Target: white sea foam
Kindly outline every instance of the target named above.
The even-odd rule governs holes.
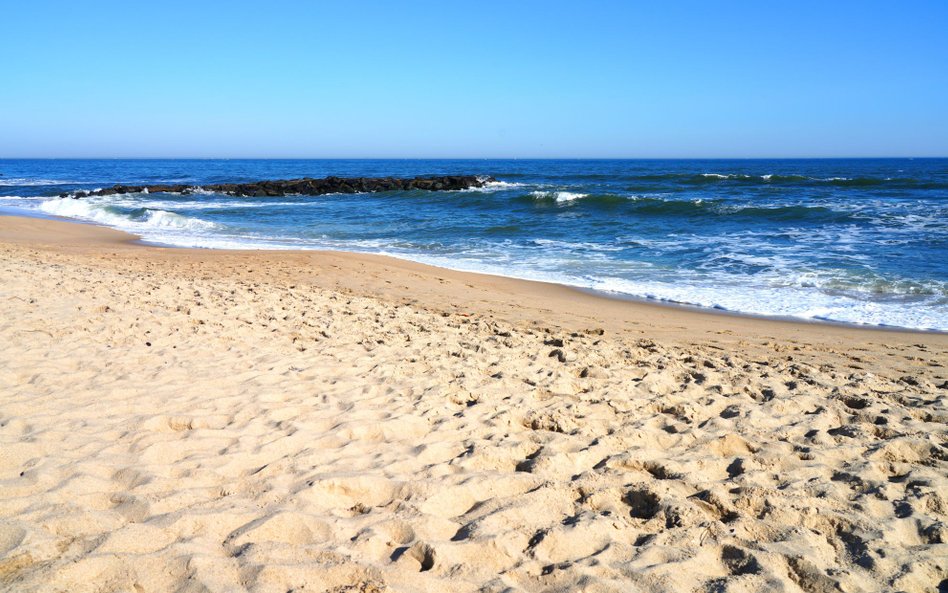
[[[158,209],[146,209],[142,216],[134,217],[110,210],[109,204],[86,199],[56,198],[44,202],[38,206],[40,210],[49,214],[86,220],[137,232],[147,229],[172,229],[184,231],[207,231],[217,229],[218,225],[212,222],[180,215],[176,213]]]
[[[583,193],[564,191],[533,191],[530,195],[538,199],[552,199],[559,203],[566,203],[587,197],[589,195]]]
[[[160,210],[149,210],[143,223],[149,226],[160,228],[169,228],[195,230],[212,230],[219,226],[212,222],[194,218],[186,217],[176,213]]]
[[[765,174],[758,176],[734,173],[729,174],[713,173],[701,173],[701,177],[717,179],[738,179],[749,180],[757,178],[768,183],[776,177],[780,180],[817,181],[851,181],[851,178],[843,177],[818,178],[791,173],[783,174]]]
[[[502,189],[522,187],[525,185],[523,183],[515,182],[509,182],[496,180],[494,181],[490,181],[484,184],[486,187]]]
[[[753,176],[745,174],[739,174],[735,173],[731,174],[709,173],[702,173],[701,175],[702,177],[719,179],[751,179]],[[771,176],[765,176],[762,178],[767,178]]]
[[[759,315],[825,320],[863,324],[944,330],[948,329],[948,319],[934,307],[906,307],[900,302],[880,302],[840,295],[829,295],[822,291],[802,287],[774,286],[763,283],[753,286],[741,286],[739,290],[733,284],[734,279],[722,276],[714,278],[715,282],[690,282],[685,279],[674,282],[662,282],[613,278],[604,278],[592,283],[591,288],[607,292],[637,296],[655,300],[700,306]]]
[[[474,192],[487,193],[501,191],[525,187],[526,184],[516,182],[496,181],[490,181],[479,187],[475,187],[459,190],[453,190],[457,192]]]
[[[537,238],[530,241],[535,245],[546,248],[553,248],[565,251],[608,252],[615,252],[624,250],[622,245],[559,240]]]

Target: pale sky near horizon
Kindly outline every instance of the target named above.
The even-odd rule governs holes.
[[[948,156],[948,2],[675,2],[659,3],[605,2],[183,2],[32,2],[8,2],[2,10],[0,97],[0,157],[224,157],[286,158],[723,157]]]

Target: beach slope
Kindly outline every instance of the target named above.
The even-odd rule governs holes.
[[[186,250],[144,246],[118,231],[51,220],[0,217],[0,591],[259,592],[773,591],[935,591],[948,585],[948,336],[755,319],[613,300],[553,285],[449,271],[382,257],[343,253]]]

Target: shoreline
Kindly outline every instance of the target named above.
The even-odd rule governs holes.
[[[443,267],[393,255],[354,251],[283,249],[262,250],[258,249],[230,249],[185,247],[144,240],[138,235],[94,222],[41,213],[34,215],[33,211],[24,209],[20,212],[10,212],[0,208],[0,218],[7,217],[48,220],[105,229],[126,235],[125,243],[150,248],[203,252],[214,252],[244,254],[270,254],[281,253],[301,255],[340,254],[355,258],[363,257],[404,262],[417,266],[458,274],[470,275],[474,278],[491,279],[502,279],[514,282],[520,282],[537,287],[545,286],[573,292],[580,295],[614,303],[627,303],[637,306],[650,307],[690,314],[726,317],[779,324],[798,324],[806,326],[836,328],[846,330],[925,335],[948,336],[948,331],[892,326],[865,324],[835,320],[786,316],[772,316],[720,309],[685,303],[608,292],[567,284],[526,279],[519,277]]]

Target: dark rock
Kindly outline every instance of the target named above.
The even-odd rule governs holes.
[[[370,178],[341,178],[332,176],[324,178],[306,178],[287,180],[268,180],[251,183],[236,184],[232,183],[189,186],[179,184],[139,186],[119,185],[93,191],[78,191],[74,193],[63,193],[61,197],[80,198],[94,196],[147,192],[152,193],[172,193],[189,194],[196,190],[200,190],[236,196],[271,197],[291,195],[320,195],[332,193],[361,193],[390,191],[423,190],[430,191],[459,190],[482,187],[495,179],[489,176],[455,175],[450,176],[403,178],[392,177]]]

